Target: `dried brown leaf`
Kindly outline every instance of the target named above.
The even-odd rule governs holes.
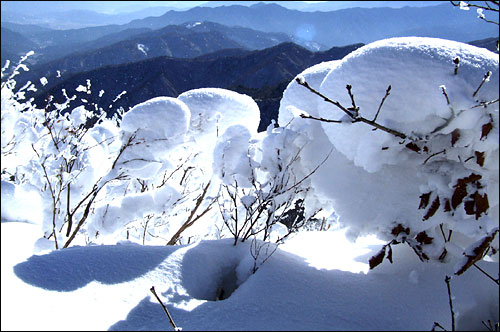
[[[418,153],[419,153],[421,149],[420,148],[419,146],[412,142],[409,143],[404,146],[409,149]]]
[[[490,233],[489,235],[485,236],[479,244],[471,250],[471,254],[464,253],[467,259],[463,265],[459,268],[457,272],[455,272],[456,275],[460,275],[478,261],[483,258],[484,254],[491,244],[499,230],[497,229]]]
[[[439,196],[436,196],[429,209],[423,218],[423,220],[427,220],[431,217],[436,213],[440,206],[440,201]]]
[[[454,210],[462,203],[464,199],[467,195],[467,184],[479,181],[482,177],[483,176],[473,173],[467,177],[463,178],[457,180],[457,182],[454,186],[455,189],[453,193],[451,202],[451,206]]]
[[[423,209],[427,207],[430,199],[430,196],[432,192],[428,192],[428,193],[423,194],[418,198],[420,198],[420,202],[418,210],[419,209]]]
[[[410,232],[410,229],[408,228],[404,228],[402,224],[399,224],[393,228],[391,232],[392,236],[393,234],[395,238],[396,237],[402,232],[406,233],[408,236]]]
[[[454,145],[458,140],[460,137],[460,131],[459,129],[455,129],[451,134],[451,146],[455,146]]]
[[[489,207],[489,203],[488,198],[486,193],[483,195],[479,194],[476,190],[476,192],[468,197],[472,198],[464,203],[464,208],[467,214],[470,215],[475,215],[476,221],[480,218],[483,213],[486,213]]]
[[[445,199],[445,205],[443,210],[446,212],[450,212],[451,210],[451,204],[449,199]]]
[[[386,246],[384,245],[380,251],[374,256],[373,256],[369,259],[369,263],[370,269],[372,269],[381,264],[384,258],[385,254]]]
[[[482,127],[481,140],[486,137],[493,128],[493,123],[491,122],[488,123],[483,125]]]
[[[486,213],[489,208],[489,203],[487,194],[481,195],[477,192],[474,194],[475,210],[475,216],[477,221],[483,213]]]
[[[430,244],[433,242],[433,238],[428,236],[425,231],[421,231],[423,232],[418,233],[415,239],[420,243],[423,244]]]
[[[478,165],[482,167],[484,164],[485,159],[484,154],[484,152],[475,151],[476,161]]]
[[[451,204],[453,209],[456,209],[467,195],[466,186],[465,184],[457,184],[455,187],[455,191],[453,192]]]
[[[473,173],[467,177],[460,179],[457,180],[457,184],[463,183],[464,184],[475,182],[479,181],[482,177],[482,176],[478,174]]]

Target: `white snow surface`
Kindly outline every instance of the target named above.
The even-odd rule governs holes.
[[[254,275],[250,273],[253,262],[247,244],[232,245],[232,240],[204,241],[184,246],[143,246],[128,242],[112,245],[74,247],[32,256],[32,246],[38,236],[36,227],[27,223],[10,222],[1,224],[2,267],[1,306],[1,330],[171,330],[168,320],[160,305],[148,290],[153,286],[173,317],[176,325],[186,330],[430,330],[435,320],[447,328],[451,327],[447,293],[444,276],[453,273],[451,266],[436,263],[422,264],[408,246],[394,246],[394,265],[386,261],[376,269],[367,273],[354,271],[366,271],[366,259],[379,248],[381,242],[373,238],[366,238],[354,244],[346,240],[342,232],[302,232],[276,252]],[[451,278],[458,327],[462,329],[481,329],[481,319],[498,319],[498,286],[473,269],[460,277]],[[232,289],[236,284],[236,290],[225,300],[213,301],[219,288]],[[492,273],[499,269],[496,263],[481,262],[481,267]]]
[[[157,97],[131,108],[120,122],[108,118],[90,130],[80,141],[54,148],[43,124],[44,110],[31,109],[21,113],[21,104],[7,87],[2,87],[1,330],[167,330],[171,328],[161,306],[149,290],[153,285],[178,326],[186,330],[431,330],[435,321],[452,330],[445,276],[450,276],[458,330],[483,329],[482,320],[498,322],[498,286],[472,266],[461,276],[453,275],[464,254],[497,229],[499,214],[498,102],[474,107],[498,98],[498,55],[469,45],[432,38],[395,38],[368,44],[342,59],[318,64],[302,72],[297,78],[349,108],[352,104],[345,87],[350,83],[360,115],[372,120],[389,83],[392,88],[376,122],[407,134],[404,140],[361,123],[352,123],[346,115],[293,80],[284,92],[279,111],[279,126],[257,134],[260,115],[257,104],[250,97],[223,89],[207,88],[188,91],[176,98]],[[277,191],[272,208],[305,200],[304,214],[321,219],[329,231],[300,231],[288,239],[263,263],[275,245],[249,239],[234,246],[229,230],[224,228],[225,217],[234,212],[236,228],[259,199]],[[74,205],[95,186],[103,184],[86,222],[69,248],[54,250],[54,234],[67,241],[64,203],[54,210],[40,163],[47,166],[54,184],[67,184],[61,195]],[[77,129],[91,114],[80,106],[53,123],[58,131]],[[473,174],[481,180],[469,180],[461,190],[468,192],[452,211],[444,211],[445,203],[454,193],[459,181]],[[393,239],[401,243],[391,243],[393,265],[387,259],[370,271],[368,261]],[[201,214],[207,211],[172,247],[164,245],[187,219]],[[498,254],[476,262],[482,269],[498,277]],[[420,209],[422,195],[429,193],[430,201],[442,199],[434,215],[424,220],[429,207]],[[467,199],[488,196],[489,208],[474,215],[475,202]],[[278,223],[270,230],[270,240],[285,235],[287,228]],[[301,118],[301,114],[345,121],[333,124]],[[76,169],[58,174],[62,162],[75,161]],[[221,193],[223,186],[234,193],[233,207]],[[490,76],[478,93],[472,96],[487,71]],[[407,150],[407,143],[420,144],[420,151]],[[415,253],[419,251],[431,257],[422,263]],[[78,90],[90,93],[90,80]],[[454,74],[456,56],[460,59],[458,74]],[[85,150],[77,158],[71,153],[78,148]],[[253,259],[257,244],[261,250],[259,258]],[[443,239],[449,230],[454,230],[449,241]],[[52,220],[52,211],[62,212]],[[399,234],[391,233],[399,223]],[[498,249],[498,235],[492,246]],[[82,208],[74,217],[82,217]]]
[[[351,84],[356,103],[362,116],[370,120],[374,118],[381,100],[388,86],[392,86],[391,93],[385,102],[378,117],[379,123],[409,135],[425,136],[447,123],[442,133],[449,133],[455,129],[470,129],[483,119],[480,113],[470,108],[482,100],[489,101],[498,99],[498,56],[490,51],[465,44],[436,38],[412,38],[408,37],[382,40],[367,45],[353,52],[344,58],[340,64],[330,71],[321,86],[320,92],[350,108],[351,100],[346,89],[347,84]],[[376,172],[385,165],[398,164],[405,158],[409,158],[404,151],[404,145],[397,143],[390,134],[380,131],[373,132],[372,127],[360,124],[352,125],[348,123],[336,126],[324,123],[325,132],[337,150],[341,152],[354,163],[370,172]],[[341,110],[323,102],[319,106],[319,115],[325,118],[338,119],[345,115]],[[471,97],[484,76],[489,71],[493,72],[489,83],[484,85],[476,96]],[[460,60],[458,74],[454,75],[454,65],[453,61],[457,56]],[[448,105],[441,89],[443,84],[452,104]],[[389,147],[383,154],[379,153],[382,147]]]
[[[450,216],[440,212],[426,224],[421,222],[426,210],[418,208],[420,194],[435,192],[442,197],[451,196],[457,179],[476,172],[486,179],[490,218],[482,218],[484,225],[473,231],[484,235],[498,224],[498,110],[498,101],[486,108],[476,107],[481,101],[498,100],[498,55],[483,49],[461,43],[433,38],[404,37],[382,40],[365,46],[351,53],[341,60],[322,63],[308,69],[297,77],[328,97],[346,107],[351,107],[352,103],[345,86],[350,83],[360,115],[372,121],[389,85],[393,86],[377,118],[378,123],[406,134],[409,138],[401,139],[363,123],[329,123],[300,118],[300,113],[335,120],[346,119],[347,115],[338,108],[312,93],[293,80],[285,90],[280,107],[279,124],[308,135],[311,142],[304,148],[301,160],[305,167],[312,168],[332,151],[326,163],[311,177],[312,187],[331,202],[332,209],[340,216],[340,222],[350,228],[349,235],[390,232],[398,223],[411,225],[411,230],[417,233],[425,229],[441,238],[432,228],[440,223],[449,222],[452,228],[469,227],[464,233],[470,233],[472,223],[464,223],[463,220],[473,220],[459,206],[456,213]],[[425,140],[414,139],[415,144],[426,140],[427,153],[417,153],[405,147],[415,135]],[[484,165],[480,168],[476,162],[461,163],[477,152],[485,154]],[[482,137],[481,127],[492,121],[494,127],[486,137]],[[487,72],[492,74],[476,95],[472,97]],[[459,130],[460,138],[452,145],[451,132]],[[454,75],[455,57],[460,59],[458,74]],[[450,101],[448,106],[441,88],[444,84]]]
[[[145,56],[147,56],[147,52],[149,49],[148,47],[143,44],[139,43],[138,45],[137,43],[137,49],[142,52]]]
[[[233,125],[241,125],[246,127],[252,133],[256,132],[260,121],[260,112],[256,103],[251,97],[228,90],[217,88],[202,88],[187,91],[179,95],[178,99],[186,104],[191,111],[190,128],[190,132],[194,140],[200,144],[206,144],[206,141],[213,142],[226,131],[227,128]]]

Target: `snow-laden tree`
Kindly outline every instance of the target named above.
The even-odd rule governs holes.
[[[466,256],[465,261],[482,258],[491,244],[490,255],[498,251],[498,242],[491,243],[498,229],[499,212],[498,197],[498,138],[498,56],[490,51],[461,43],[439,39],[414,37],[382,40],[365,46],[348,55],[342,60],[321,64],[307,70],[290,83],[281,102],[279,123],[295,130],[308,133],[313,143],[303,151],[303,160],[319,161],[320,156],[333,146],[333,153],[324,166],[313,176],[311,186],[326,198],[339,216],[340,225],[349,227],[349,234],[354,237],[372,232],[389,241],[380,254],[371,260],[371,265],[376,266],[386,257],[391,260],[391,244],[405,242],[413,248],[421,260],[456,261],[469,246],[477,247],[478,243],[488,242],[472,257]]]
[[[260,117],[258,106],[250,97],[226,90],[209,88],[187,91],[177,98],[157,97],[135,106],[111,119],[106,118],[103,109],[87,102],[86,96],[92,93],[90,80],[78,87],[74,94],[64,91],[68,101],[58,105],[49,99],[42,109],[25,100],[25,90],[37,91],[33,84],[29,83],[15,92],[15,75],[2,84],[2,189],[2,196],[11,203],[16,201],[16,190],[29,187],[41,201],[41,222],[44,236],[37,246],[61,248],[69,246],[78,237],[80,242],[106,243],[110,239],[127,239],[140,242],[175,244],[203,238],[224,237],[231,233],[231,229],[218,222],[220,209],[213,209],[215,202],[232,210],[234,201],[220,195],[221,190],[239,182],[245,187],[252,187],[241,206],[248,208],[259,203],[259,214],[268,218],[263,228],[260,216],[245,226],[245,239],[264,230],[264,239],[269,240],[272,225],[285,221],[273,213],[280,208],[282,213],[293,208],[300,214],[304,209],[304,200],[294,196],[304,190],[302,184],[308,178],[294,164],[299,157],[300,149],[295,142],[300,135],[289,130],[269,130],[268,135],[256,135]],[[2,209],[2,218],[17,218],[12,209]],[[77,98],[83,105],[70,110],[68,102]],[[254,145],[258,147],[258,161],[248,154]],[[293,218],[287,215],[289,230],[296,230],[299,224],[290,222]],[[15,72],[20,68],[27,69],[21,63]],[[286,199],[282,197],[285,192],[289,192]]]
[[[118,137],[117,119],[106,119],[104,109],[86,104],[86,100],[82,99],[83,105],[71,110],[67,110],[67,103],[53,105],[50,97],[44,108],[39,108],[24,96],[26,91],[36,91],[35,85],[30,82],[15,92],[15,76],[18,72],[16,68],[13,73],[2,85],[2,181],[9,180],[17,185],[26,187],[37,193],[41,200],[40,220],[45,240],[50,238],[56,249],[69,246],[85,224],[92,213],[94,203],[100,199],[99,194],[110,182],[126,179],[126,174],[114,172],[114,161],[120,150],[120,141]],[[76,92],[90,93],[90,81],[86,86],[79,86]],[[67,96],[67,102],[78,97],[74,96]],[[18,67],[23,66],[22,60]],[[43,77],[41,83],[46,83]]]

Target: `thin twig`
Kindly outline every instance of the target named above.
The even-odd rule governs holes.
[[[153,285],[150,289],[150,290],[154,295],[158,301],[162,306],[169,319],[170,323],[175,331],[179,331],[180,329],[181,328],[177,327],[174,321],[167,308],[160,299],[157,294]]]
[[[447,103],[447,105],[450,105],[450,101],[446,91],[446,88],[443,84],[441,87],[443,95],[445,96]]]
[[[433,157],[440,154],[445,153],[446,153],[446,151],[444,148],[443,150],[435,153],[431,155],[425,160],[423,164],[425,164]]]
[[[373,120],[371,120],[375,122],[385,101],[386,99],[390,94],[390,92],[392,87],[393,86],[389,85],[386,91],[385,95],[381,101],[381,102],[378,109],[376,114]]]
[[[300,114],[300,117],[306,119],[312,119],[324,122],[337,123],[341,123],[344,121],[337,120],[325,119],[327,118],[316,117],[309,115],[304,114]]]
[[[311,87],[307,82],[299,79],[295,80],[298,84],[303,86],[315,94],[321,97],[326,101],[334,105],[340,109],[345,113],[351,118],[353,122],[362,122],[393,135],[400,138],[404,139],[408,138],[406,135],[398,131],[389,128],[379,124],[374,121],[370,120],[358,115],[355,115],[349,110],[343,106],[337,101],[334,101]],[[335,122],[330,120],[326,122]]]
[[[473,266],[477,268],[478,270],[484,274],[489,278],[494,281],[497,285],[500,285],[500,281],[497,279],[495,279],[485,271],[483,269],[476,265],[476,263],[473,263]]]
[[[488,71],[484,76],[482,81],[476,90],[473,94],[472,97],[475,97],[476,95],[482,87],[487,80],[488,82],[490,75],[491,77],[492,72],[490,71]]]
[[[450,278],[447,274],[445,277],[445,281],[447,286],[449,301],[450,310],[451,314],[452,324],[452,331],[455,331],[455,314],[454,314],[452,298],[451,291],[450,283],[451,277]]]
[[[204,188],[203,187],[203,192],[197,200],[194,207],[191,211],[190,215],[184,223],[172,237],[168,242],[167,245],[175,245],[180,236],[184,231],[195,223],[199,219],[211,209],[211,206],[215,203],[215,199],[209,204],[201,214],[195,217],[194,216],[196,212],[201,205],[207,192],[208,188],[211,182],[210,180]]]
[[[438,323],[436,322],[434,322],[434,325],[431,331],[435,331],[435,328],[438,327],[442,329],[443,331],[447,331],[445,328]]]
[[[483,107],[487,107],[488,105],[496,103],[500,101],[500,99],[497,98],[497,99],[487,102],[479,102],[481,103],[472,107],[472,108]]]
[[[454,74],[455,75],[459,74],[458,73],[458,70],[460,62],[460,58],[458,57],[456,57],[453,61],[455,65]]]
[[[346,88],[351,99],[352,107],[353,108],[348,108],[348,110],[352,111],[356,117],[359,115],[359,107],[357,107],[355,102],[354,97],[352,93],[352,86],[348,84],[347,83]]]

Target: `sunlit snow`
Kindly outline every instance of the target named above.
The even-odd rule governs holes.
[[[209,88],[186,91],[176,98],[159,96],[132,107],[122,118],[104,118],[79,136],[94,111],[83,104],[56,118],[21,98],[32,86],[24,87],[15,95],[13,81],[2,85],[1,325],[3,330],[170,330],[168,319],[150,289],[153,285],[177,325],[184,330],[431,330],[436,322],[452,330],[446,276],[450,276],[457,329],[484,329],[483,321],[498,322],[498,285],[473,266],[459,277],[455,272],[487,237],[497,235],[491,246],[498,250],[499,187],[498,102],[488,103],[498,98],[498,55],[460,42],[416,37],[383,40],[365,46],[339,60],[313,65],[290,82],[282,97],[278,121],[259,134],[260,109],[251,97],[228,90]],[[498,252],[475,263],[492,276],[498,278]],[[309,222],[278,245],[273,242],[286,234],[294,213]],[[359,114],[353,118],[301,85],[306,84]],[[404,138],[356,121],[361,116],[405,134]],[[91,94],[89,81],[77,87],[76,93]],[[247,220],[260,229],[243,241],[243,233],[251,233]],[[378,108],[389,84],[392,88],[379,114]],[[74,208],[73,229],[65,217]],[[320,122],[309,117],[338,120],[342,123]],[[179,234],[175,233],[195,218],[196,222]],[[84,222],[77,233],[75,224],[83,215]],[[71,240],[71,230],[76,238],[68,248],[60,248]],[[381,258],[375,268],[369,269],[376,255]],[[60,200],[50,194],[60,188]],[[263,215],[272,210],[267,219],[250,218]],[[454,59],[461,59],[457,75]],[[76,209],[91,200],[89,208]],[[69,133],[58,142],[58,133]],[[345,88],[350,84],[353,96]]]

